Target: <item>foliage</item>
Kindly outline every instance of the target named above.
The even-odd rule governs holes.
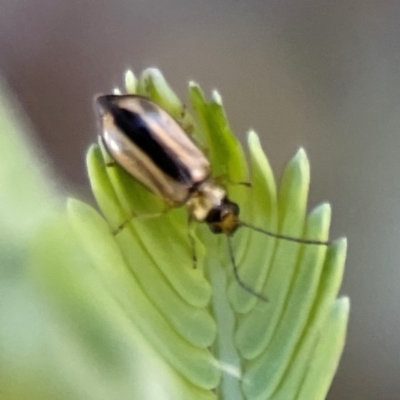
[[[87,158],[91,187],[104,218],[93,207],[74,199],[68,200],[67,211],[62,208],[63,197],[54,187],[22,125],[10,104],[3,98],[0,103],[0,219],[2,223],[0,246],[0,399],[8,399],[207,399],[299,399],[324,399],[331,383],[343,348],[349,308],[348,298],[337,298],[343,273],[346,249],[346,239],[335,240],[330,247],[300,244],[274,239],[242,227],[233,237],[234,249],[241,279],[248,285],[268,297],[268,303],[243,290],[234,278],[227,251],[226,238],[213,235],[200,223],[195,230],[200,258],[197,269],[192,266],[185,209],[175,209],[156,218],[131,218],[132,215],[154,214],[163,210],[163,204],[118,166],[106,168],[107,156],[99,144],[90,148]],[[209,156],[215,176],[224,177],[226,182],[251,181],[252,188],[227,183],[230,197],[241,205],[242,219],[257,226],[293,236],[327,240],[330,220],[330,206],[323,203],[306,215],[309,180],[309,164],[304,150],[300,150],[287,165],[278,188],[255,131],[250,132],[248,138],[249,164],[238,141],[232,134],[218,93],[214,92],[211,101],[206,100],[199,86],[193,82],[189,84],[189,97],[194,112],[190,114],[156,69],[148,69],[137,80],[130,71],[126,76],[126,91],[148,96],[170,112]],[[129,218],[129,224],[117,236],[111,230]]]

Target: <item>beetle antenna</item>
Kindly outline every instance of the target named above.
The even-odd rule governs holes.
[[[261,294],[255,291],[249,286],[244,282],[241,279],[238,272],[238,268],[235,260],[232,243],[231,236],[227,235],[226,234],[228,245],[228,250],[231,262],[233,267],[233,271],[237,282],[244,290],[252,294],[257,297],[261,300],[265,302],[268,302],[268,298]]]
[[[332,243],[328,241],[324,241],[309,239],[298,238],[286,235],[280,234],[275,233],[267,230],[256,227],[245,222],[240,221],[239,226],[247,227],[248,228],[258,232],[263,233],[269,236],[276,238],[303,244],[318,245],[328,246]]]

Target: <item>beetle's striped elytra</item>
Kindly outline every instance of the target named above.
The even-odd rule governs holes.
[[[265,296],[255,292],[240,279],[233,252],[230,236],[241,226],[246,227],[276,238],[307,244],[320,245],[329,245],[329,242],[296,238],[271,232],[240,220],[239,215],[240,211],[239,206],[228,198],[225,188],[212,178],[210,163],[204,154],[187,135],[178,123],[164,110],[146,97],[135,95],[106,95],[97,97],[97,104],[101,121],[101,139],[105,148],[114,161],[138,181],[163,199],[169,207],[177,207],[186,206],[190,220],[207,223],[213,233],[221,233],[227,235],[229,252],[236,278],[241,287],[265,301]],[[192,246],[194,241],[190,239]]]
[[[146,98],[140,96],[124,95],[108,95],[97,98],[102,120],[102,140],[108,152],[116,162],[136,179],[162,198],[172,207],[177,207],[185,204],[189,198],[194,187],[203,182],[210,176],[210,165],[207,159],[182,130],[178,124],[168,113]]]

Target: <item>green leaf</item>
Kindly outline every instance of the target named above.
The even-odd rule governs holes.
[[[16,103],[6,97],[8,92],[4,83],[0,80],[0,188],[0,217],[5,241],[10,235],[24,235],[15,239],[21,241],[30,233],[30,229],[34,230],[39,223],[46,218],[59,203],[53,183],[50,180],[50,174],[46,167],[45,159],[32,139],[32,134],[29,130],[22,111],[18,109]]]
[[[309,346],[322,331],[322,324],[335,301],[343,269],[345,248],[340,241],[329,249],[325,246],[307,245],[280,240],[243,228],[234,236],[235,254],[241,279],[248,285],[268,297],[269,303],[262,302],[251,293],[243,290],[233,277],[225,241],[199,225],[198,234],[206,250],[201,269],[192,269],[186,223],[182,210],[175,210],[156,218],[141,220],[140,215],[162,210],[162,206],[155,197],[117,166],[105,168],[98,148],[93,148],[89,156],[89,170],[96,199],[110,225],[115,228],[129,220],[127,226],[115,239],[125,259],[141,254],[134,244],[142,246],[142,251],[155,256],[143,266],[145,258],[136,269],[133,261],[131,267],[142,283],[146,294],[154,306],[184,340],[211,352],[216,360],[209,359],[210,369],[222,372],[222,380],[212,380],[220,399],[272,399],[284,393],[282,398],[296,398],[315,350]],[[255,133],[249,133],[249,146],[251,165],[251,189],[232,184],[248,179],[247,165],[240,145],[230,130],[219,94],[214,93],[212,102],[207,102],[198,84],[190,83],[189,92],[195,114],[191,117],[199,128],[200,133],[196,139],[210,156],[215,177],[227,186],[231,197],[241,205],[243,220],[256,226],[287,235],[324,241],[328,239],[330,208],[328,204],[322,204],[306,216],[309,181],[309,166],[306,154],[302,148],[291,161],[285,170],[277,193],[274,177]],[[145,72],[139,80],[138,92],[147,95],[177,117],[181,104],[159,73],[153,69]],[[193,357],[193,366],[200,362],[194,350],[191,355],[177,351],[174,367],[195,385],[197,372],[189,373],[190,364],[187,357]],[[189,315],[197,308],[196,313],[210,311],[217,325],[201,322],[198,327]],[[193,333],[186,333],[190,325],[199,336],[206,335],[199,341]],[[331,372],[322,379],[325,383],[331,380],[334,370],[327,368]],[[206,277],[213,287],[211,302]],[[288,373],[295,385],[285,385]],[[163,290],[163,284],[173,287],[171,293]],[[333,269],[336,273],[327,280],[327,272]],[[147,321],[158,332],[157,322]],[[194,308],[183,311],[183,304]],[[169,340],[168,346],[175,346],[176,342]],[[341,349],[331,356],[337,359]],[[300,364],[297,360],[299,351],[302,355]],[[173,322],[178,314],[180,322]]]
[[[187,210],[178,208],[165,212],[163,201],[150,192],[117,165],[109,166],[110,157],[101,145],[93,144],[87,154],[87,164],[91,186],[102,215],[92,207],[78,200],[69,199],[65,212],[60,206],[62,195],[58,193],[33,145],[25,139],[24,129],[6,101],[0,99],[0,185],[0,218],[5,228],[0,235],[0,397],[7,399],[154,399],[289,400],[324,399],[334,376],[344,344],[349,308],[348,298],[337,299],[344,270],[346,240],[335,240],[330,246],[301,244],[274,238],[243,226],[233,236],[234,256],[241,282],[268,298],[268,303],[243,288],[234,277],[225,236],[212,234],[204,223],[195,226],[197,264],[195,269],[188,235]],[[181,101],[156,68],[145,70],[138,79],[129,71],[125,76],[126,92],[147,96],[167,110],[211,159],[214,179],[228,190],[230,199],[240,204],[242,221],[259,228],[294,237],[327,240],[331,214],[330,206],[323,203],[307,214],[310,169],[306,153],[301,148],[288,164],[278,186],[256,132],[250,132],[248,138],[249,164],[239,141],[232,134],[220,96],[216,91],[209,101],[195,82],[188,85],[193,114]],[[112,234],[122,223],[124,227],[118,234]]]

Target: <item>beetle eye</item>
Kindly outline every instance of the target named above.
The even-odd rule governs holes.
[[[221,222],[222,218],[221,208],[214,208],[212,209],[211,209],[207,215],[206,219],[205,221],[210,224],[218,222]]]

